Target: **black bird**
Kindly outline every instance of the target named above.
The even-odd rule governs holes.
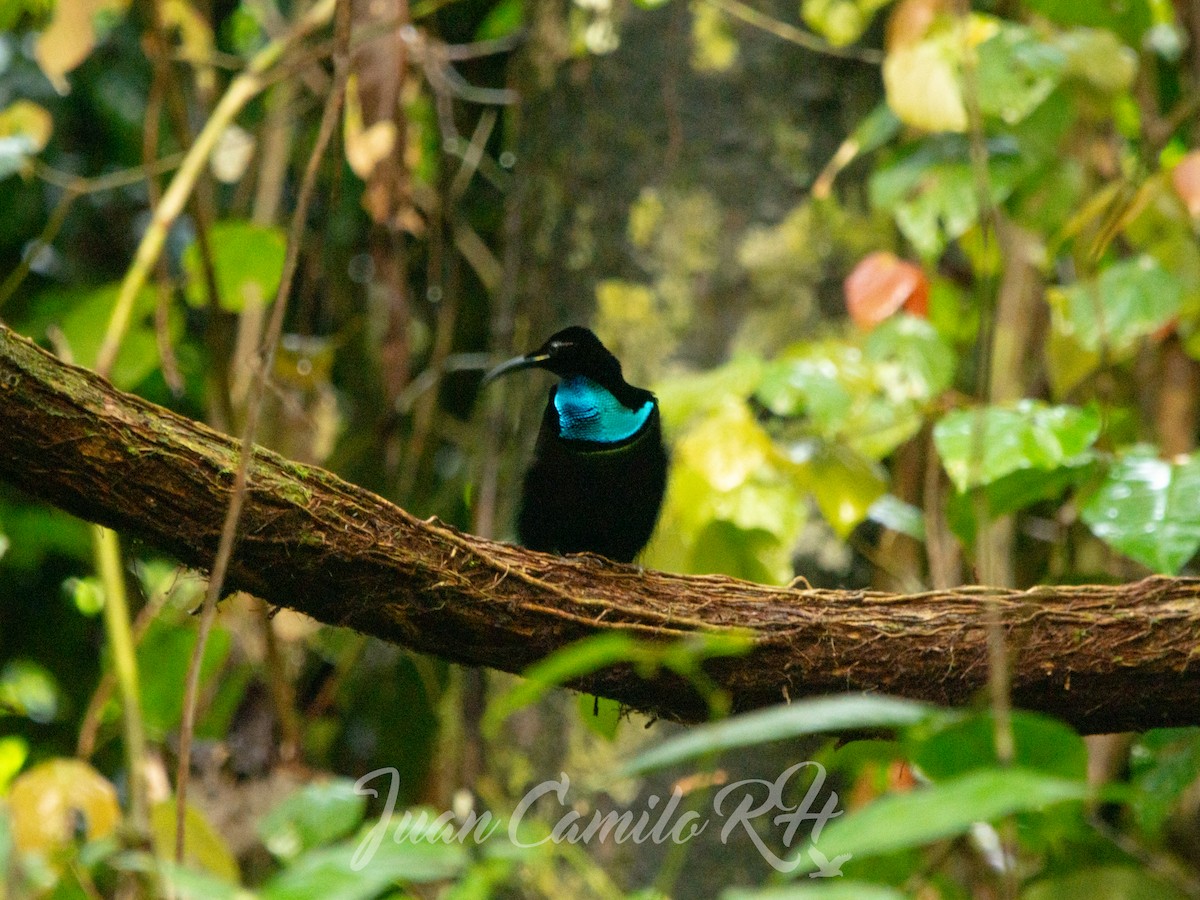
[[[574,325],[555,334],[533,353],[508,361],[487,374],[485,382],[517,369],[540,367],[558,375],[562,380],[551,389],[539,432],[533,462],[525,477],[517,525],[522,544],[531,549],[560,553],[595,552],[618,562],[632,562],[648,541],[657,520],[666,485],[667,460],[657,399],[651,392],[626,383],[619,362],[590,330]]]

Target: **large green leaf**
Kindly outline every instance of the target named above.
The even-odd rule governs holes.
[[[982,768],[991,768],[999,765],[995,750],[995,724],[990,712],[958,720],[937,720],[916,727],[909,732],[907,743],[912,761],[926,775],[935,780],[946,780]],[[1081,780],[1086,778],[1087,750],[1082,738],[1068,726],[1048,716],[1019,710],[1013,712],[1010,722],[1015,752],[1013,762],[1017,767],[1056,777]]]
[[[950,242],[961,237],[978,222],[980,191],[976,173],[971,166],[967,139],[958,135],[948,135],[907,145],[894,157],[874,170],[869,185],[872,205],[891,214],[905,236],[924,259],[935,260]],[[1011,138],[989,141],[988,192],[992,204],[1001,205],[1037,164],[1037,160],[1023,155]]]
[[[31,316],[18,324],[21,332],[43,341],[52,325],[59,329],[62,342],[76,364],[90,367],[94,365],[120,289],[119,283],[114,282],[97,287],[52,288],[38,294]],[[128,390],[136,387],[159,366],[159,355],[154,323],[156,292],[147,288],[138,293],[133,306],[131,322],[111,371],[110,379],[116,386]],[[173,315],[169,317],[169,335],[173,341],[182,332],[183,324],[181,317]]]
[[[347,779],[337,778],[328,781],[310,783],[296,791],[271,810],[258,825],[258,831],[266,848],[279,859],[293,860],[303,852],[343,837],[361,824],[366,810],[366,795],[356,789],[355,783]]]
[[[1096,536],[1123,553],[1161,574],[1177,574],[1200,547],[1200,455],[1187,456],[1168,461],[1158,459],[1150,448],[1140,447],[1125,455],[1112,466],[1104,482],[1083,507],[1081,517]]]
[[[264,226],[242,221],[223,221],[213,225],[208,234],[222,307],[231,312],[241,312],[250,297],[265,305],[273,301],[281,279],[286,249],[286,234],[278,226]],[[191,305],[201,307],[208,303],[208,292],[198,242],[192,242],[183,253],[183,265],[187,278],[185,296]]]
[[[755,889],[730,889],[721,894],[721,900],[904,900],[908,895],[897,889],[889,886],[859,881],[850,881],[839,878],[825,881]]]
[[[995,34],[978,47],[977,88],[981,111],[986,115],[994,115],[1010,125],[1019,122],[1048,97],[1061,78],[1066,66],[1067,55],[1056,46],[1042,42],[1031,29],[1004,22]]]
[[[957,357],[928,322],[910,315],[890,318],[867,335],[844,341],[828,340],[797,345],[767,368],[756,397],[776,415],[802,418],[820,438],[843,445],[870,459],[881,459],[921,429],[926,405],[953,383]]]
[[[1063,25],[1074,25],[1108,29],[1116,33],[1133,46],[1140,46],[1142,36],[1152,23],[1151,0],[1075,0],[1026,0],[1025,6],[1031,11]]]
[[[923,845],[964,834],[977,822],[993,821],[1016,813],[1038,811],[1065,802],[1085,800],[1090,794],[1086,781],[1066,780],[1014,768],[983,770],[905,793],[888,795],[866,807],[835,820],[822,830],[816,842],[808,841],[792,859],[800,863],[799,872],[813,869],[808,852],[813,846],[830,859],[846,854],[857,857],[871,856]]]
[[[844,46],[857,41],[873,20],[876,13],[891,0],[802,0],[801,14],[806,24],[835,46]]]
[[[783,706],[742,714],[721,722],[694,727],[687,732],[641,754],[623,768],[623,774],[629,775],[654,770],[723,750],[760,744],[804,735],[867,728],[901,728],[915,724],[936,713],[935,707],[907,700],[877,695],[848,694],[802,700]]]
[[[934,442],[946,471],[960,493],[974,487],[991,484],[1004,477],[1023,470],[1051,471],[1085,464],[1092,458],[1090,451],[1100,433],[1100,418],[1096,410],[1065,406],[1050,406],[1039,401],[1023,400],[1011,406],[995,406],[952,411],[939,421],[933,431]]]
[[[1119,357],[1130,356],[1141,339],[1163,327],[1179,314],[1183,300],[1183,290],[1179,279],[1148,254],[1115,263],[1105,268],[1096,279],[1077,283],[1048,294],[1054,310],[1054,327],[1086,350],[1096,352],[1103,350]]]
[[[1068,874],[1049,877],[1036,881],[1020,893],[1021,900],[1124,900],[1179,900],[1187,896],[1178,887],[1142,868],[1115,864],[1082,869]]]
[[[1176,806],[1181,794],[1200,777],[1200,728],[1179,728],[1175,729],[1153,729],[1138,737],[1130,752],[1133,791],[1130,803],[1141,827],[1152,836],[1159,833]]]
[[[384,819],[363,830],[358,838],[308,852],[266,884],[258,895],[263,900],[369,900],[395,884],[431,882],[456,877],[468,863],[468,849],[461,844],[419,840],[393,841],[393,829],[399,824]],[[371,853],[372,837],[380,837]]]

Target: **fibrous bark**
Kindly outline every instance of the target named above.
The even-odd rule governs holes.
[[[953,705],[970,702],[986,681],[985,597],[995,598],[1007,636],[1016,704],[1056,715],[1087,732],[1200,723],[1200,665],[1190,665],[1200,632],[1200,579],[1154,578],[1128,585],[1045,587],[1020,592],[976,587],[911,595],[768,587],[719,576],[679,576],[614,564],[593,556],[556,557],[466,535],[435,521],[423,521],[330,473],[257,450],[228,584],[335,626],[347,627],[454,661],[516,672],[577,639],[610,631],[662,642],[703,632],[748,632],[753,642],[747,655],[710,660],[705,669],[740,711],[807,695],[844,691],[876,691]],[[64,509],[144,540],[201,569],[211,565],[238,463],[235,440],[113,387],[93,373],[61,362],[0,325],[0,478]],[[706,702],[677,677],[664,673],[645,679],[629,666],[615,666],[585,679],[577,686],[659,715],[687,720],[706,716]]]

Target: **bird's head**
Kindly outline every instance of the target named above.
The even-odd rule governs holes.
[[[572,326],[558,332],[549,338],[542,346],[530,353],[505,362],[488,373],[483,380],[487,383],[512,371],[535,367],[547,370],[561,377],[581,375],[591,379],[611,390],[619,389],[625,386],[619,361],[604,346],[592,331],[582,326]]]

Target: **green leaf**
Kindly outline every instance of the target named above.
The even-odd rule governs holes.
[[[230,312],[241,313],[250,297],[265,306],[273,301],[281,279],[286,250],[286,234],[278,226],[264,226],[242,221],[223,221],[213,225],[208,234],[222,308]],[[191,306],[202,307],[208,304],[208,292],[198,242],[193,242],[183,252],[183,267],[187,277],[185,296]]]
[[[524,4],[521,0],[502,0],[493,6],[477,29],[475,36],[476,41],[494,40],[505,37],[517,31],[524,26],[525,19]]]
[[[354,782],[341,778],[310,783],[297,790],[274,808],[259,823],[258,832],[266,848],[279,859],[289,861],[317,846],[330,843],[350,833],[362,823],[366,808],[366,795],[356,790]]]
[[[809,461],[811,477],[810,486],[814,498],[822,514],[839,538],[845,540],[857,525],[867,518],[869,511],[886,492],[886,478],[877,465],[850,451],[833,445],[826,447]]]
[[[1139,737],[1130,752],[1133,792],[1130,804],[1142,829],[1151,835],[1158,835],[1177,805],[1180,795],[1200,777],[1200,728],[1154,729]]]
[[[0,718],[10,714],[19,715],[41,724],[52,722],[58,715],[62,700],[62,693],[52,673],[37,662],[20,658],[10,660],[0,672]]]
[[[959,720],[933,721],[912,729],[908,736],[910,759],[930,778],[937,781],[953,778],[981,768],[993,768],[999,765],[995,750],[995,724],[989,712]],[[1082,738],[1068,726],[1049,716],[1019,710],[1012,712],[1011,723],[1015,754],[1013,762],[1017,768],[1068,779],[1085,780],[1087,772],[1087,750]]]
[[[935,707],[911,701],[877,695],[848,694],[802,700],[786,705],[739,715],[718,723],[696,726],[685,733],[639,755],[622,769],[622,775],[640,774],[723,750],[754,745],[805,735],[865,728],[902,728],[919,722],[936,713]]]
[[[1151,256],[1143,255],[1109,265],[1096,279],[1049,292],[1048,297],[1054,311],[1053,324],[1056,329],[1079,344],[1085,350],[1096,352],[1103,350],[1119,358],[1127,358],[1134,352],[1140,340],[1166,325],[1180,313],[1183,300],[1182,286],[1178,278]]]
[[[864,857],[920,846],[966,833],[977,822],[993,821],[1019,812],[1037,811],[1066,802],[1086,800],[1090,792],[1087,782],[1062,779],[1014,768],[982,770],[905,793],[888,795],[866,807],[837,819],[822,830],[817,841],[808,841],[792,859],[800,863],[799,872],[812,870],[808,854],[809,847],[819,847],[820,852],[831,859],[843,854]]]
[[[1134,46],[1140,46],[1142,36],[1152,23],[1151,7],[1147,0],[1090,0],[1083,2],[1076,0],[1027,0],[1025,5],[1028,10],[1062,25],[1074,25],[1108,29],[1118,34],[1128,43]]]
[[[869,183],[872,206],[892,214],[897,225],[924,260],[935,260],[950,242],[961,237],[979,221],[979,187],[976,174],[970,163],[968,142],[960,135],[947,135],[907,145],[891,160],[876,168]],[[1012,139],[989,141],[988,190],[992,204],[1001,205],[1036,166],[1036,160],[1022,155]]]
[[[802,0],[801,15],[807,25],[835,46],[846,46],[858,40],[869,25],[878,11],[892,0]]]
[[[38,294],[33,305],[34,313],[19,326],[22,332],[38,340],[44,340],[48,328],[53,325],[60,329],[63,341],[76,364],[90,367],[94,365],[120,289],[120,283],[113,282],[97,287],[73,288],[51,288]],[[112,369],[110,380],[118,387],[127,390],[134,388],[159,367],[159,354],[153,318],[157,302],[154,289],[144,288],[136,296],[131,315],[131,323]],[[180,316],[174,315],[169,318],[169,332],[172,339],[178,338],[184,324]]]
[[[208,872],[227,882],[236,884],[240,877],[237,862],[224,840],[198,809],[188,804],[185,813],[185,862],[188,866]],[[155,804],[151,811],[151,824],[157,847],[173,856],[175,844],[177,807],[175,799],[168,799]]]
[[[397,842],[392,839],[391,821],[384,819],[361,831],[356,839],[310,851],[269,881],[259,893],[260,900],[367,900],[398,884],[423,883],[453,878],[462,872],[468,861],[467,849],[458,843],[426,842],[411,840]],[[368,851],[373,837],[380,837],[372,854]]]
[[[621,706],[619,701],[584,693],[578,696],[578,713],[585,726],[594,733],[610,741],[615,739],[620,724]]]
[[[1121,458],[1111,468],[1105,480],[1081,510],[1082,519],[1097,537],[1116,549],[1158,573],[1174,575],[1195,555],[1200,544],[1200,456],[1183,456],[1169,462],[1157,458],[1150,448],[1139,447]]]
[[[953,411],[944,416],[933,428],[934,442],[946,470],[956,488],[962,493],[972,487],[989,484],[1018,471],[1032,469],[1047,471],[1083,465],[1092,459],[1090,450],[1100,433],[1100,416],[1095,410],[1066,406],[1050,406],[1039,401],[1023,400],[1011,406],[995,406]]]
[[[1004,22],[996,34],[978,46],[977,88],[981,112],[997,117],[1010,125],[1021,121],[1046,99],[1059,82],[1066,67],[1067,55],[1056,46],[1042,42],[1031,29]]]
[[[195,628],[173,624],[161,617],[154,619],[137,650],[138,665],[141,672],[153,672],[155,677],[142,679],[140,683],[144,718],[148,733],[156,739],[168,733],[178,725],[181,717],[186,675],[196,638]],[[231,640],[229,633],[219,626],[213,630],[206,645],[201,667],[201,683],[205,684],[219,672],[230,650]]]
[[[909,895],[889,886],[865,882],[844,880],[840,878],[816,883],[802,884],[754,889],[730,889],[721,894],[721,900],[905,900]]]
[[[29,753],[29,746],[26,740],[20,736],[11,735],[0,738],[0,799],[6,794],[9,784],[25,764]],[[0,820],[6,817],[0,815]],[[5,871],[1,865],[0,871]]]
[[[1123,865],[1104,865],[1038,880],[1024,889],[1020,896],[1022,900],[1112,900],[1180,900],[1187,896],[1171,883],[1156,877],[1146,868]]]
[[[952,383],[957,363],[954,352],[944,343],[931,324],[914,316],[902,315],[888,319],[869,334],[846,341],[829,340],[796,345],[767,367],[756,395],[761,402],[780,417],[803,417],[817,435],[829,442],[841,444],[869,459],[881,459],[918,432],[924,420],[925,406]]]

